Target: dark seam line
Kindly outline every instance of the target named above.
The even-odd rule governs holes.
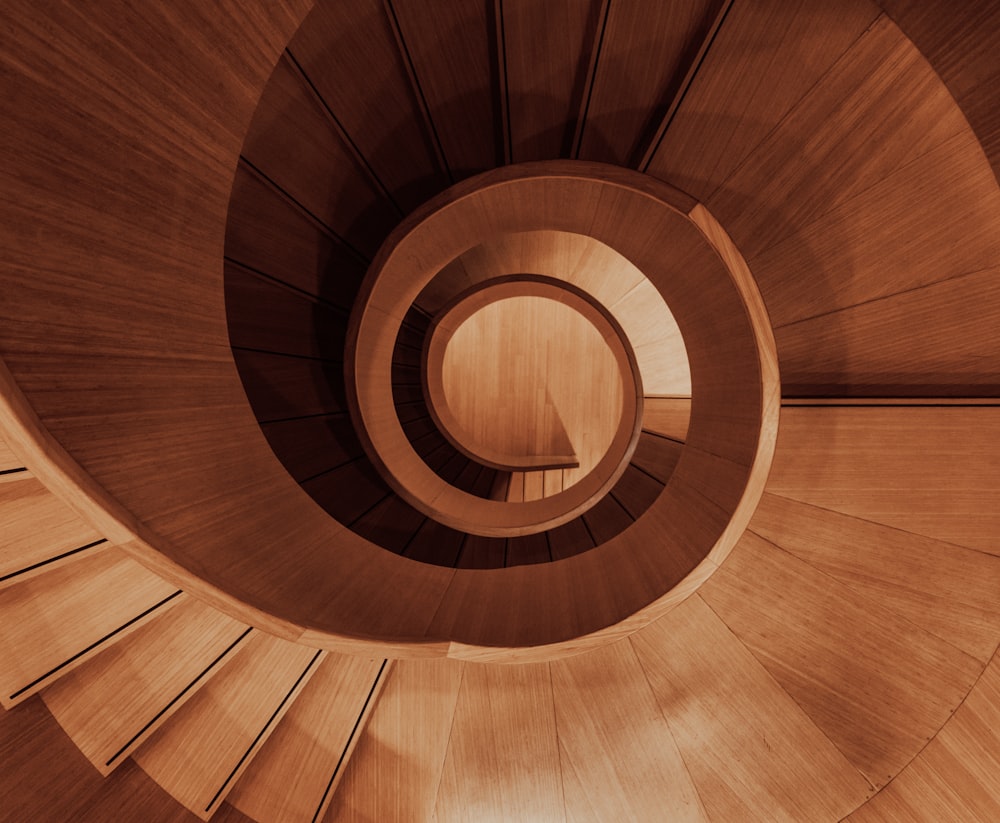
[[[8,475],[12,474],[25,472],[27,471],[27,467],[19,467],[10,469],[0,470],[0,475]]]
[[[508,555],[510,538],[505,536],[504,541],[504,554],[503,567],[506,568],[508,567]]]
[[[667,440],[680,445],[685,445],[685,441],[654,431],[647,429],[642,429],[642,433],[647,434],[662,439]]]
[[[928,403],[906,402],[883,403],[861,402],[838,402],[834,403],[826,402],[786,402],[782,400],[782,406],[786,408],[870,408],[881,409],[914,408],[1000,408],[1000,402],[994,403],[954,403],[934,402]],[[898,398],[905,401],[907,398]]]
[[[611,490],[608,495],[613,499],[632,521],[634,523],[637,519],[630,510],[615,493],[615,491]]]
[[[249,747],[203,811],[208,812],[217,801],[224,790],[260,739],[268,729],[289,699],[292,694],[313,667],[323,651],[319,649],[301,674],[263,727],[254,739]]]
[[[9,573],[0,577],[0,582],[2,582],[71,556],[107,542],[107,540],[103,538],[75,549],[70,550],[55,556],[38,562],[23,568],[17,571]]]
[[[330,363],[343,365],[343,359],[338,360],[336,359],[312,355],[308,355],[264,349],[240,345],[230,345],[233,350],[276,356]]]
[[[94,649],[162,606],[183,593],[179,590],[129,620],[116,629],[70,657],[65,661],[23,687],[11,694],[9,699],[14,700],[20,695],[29,690],[90,651]]]
[[[222,652],[199,674],[180,692],[159,711],[127,742],[105,762],[105,767],[109,766],[124,753],[176,703],[200,681],[252,631],[252,627],[248,627],[241,635]]]
[[[259,425],[266,425],[273,424],[325,417],[347,417],[349,412],[343,411],[333,411],[329,412],[324,412],[280,418],[261,420],[257,421]]]
[[[543,533],[545,538],[548,554],[549,562],[553,562],[554,559],[550,540],[549,535],[549,529]]]
[[[580,515],[580,519],[583,524],[586,531],[593,544],[591,548],[597,548],[598,543],[593,533],[585,516]]]
[[[387,664],[388,660],[384,659],[357,718],[343,750],[312,819],[312,823],[317,823],[320,814],[341,768],[346,754],[350,747],[377,687]]]
[[[506,51],[506,35],[503,11],[503,0],[497,0],[497,8],[499,13],[497,22],[501,41],[499,58],[502,65],[503,83],[503,99],[501,103],[505,110],[506,132],[501,138],[506,140],[506,148],[505,160],[507,165],[513,163],[513,153],[511,123],[510,106],[509,78]]]
[[[663,481],[641,466],[634,462],[630,462],[630,465],[642,473],[656,482],[664,489],[667,484]]]
[[[400,552],[399,551],[400,556],[406,556],[406,554],[416,537],[430,519],[428,516],[424,516],[423,520],[414,532],[407,540]]]
[[[469,532],[462,532],[462,539],[460,543],[458,552],[454,563],[453,568],[459,568],[466,546],[469,536]]]
[[[363,459],[366,455],[363,453],[343,461],[333,466],[316,473],[301,480],[297,481],[300,485],[309,482],[336,470]]]
[[[310,302],[316,302],[343,316],[345,320],[349,317],[351,309],[293,284],[281,278],[263,271],[229,255],[224,255],[224,261],[241,268],[263,280],[268,281],[286,288],[305,298]]]
[[[347,130],[337,117],[325,99],[290,49],[286,48],[285,53],[303,80],[307,83],[315,98],[326,114],[333,122],[339,138],[346,142],[354,155],[356,163],[362,165],[376,186],[391,204],[399,217],[403,217],[404,213],[389,190],[357,144],[351,137]]]
[[[370,506],[355,518],[345,525],[352,529],[356,524],[384,502],[394,496],[394,492],[390,490],[376,500],[376,502]]]
[[[440,161],[444,163],[444,170],[450,183],[455,182],[451,169],[446,156],[427,101],[420,83],[410,51],[407,45],[396,13],[391,0],[385,0],[385,6],[388,10],[392,21],[392,25],[407,64],[410,69],[409,73],[421,104],[423,113],[427,123],[431,130],[433,139],[437,147]]]
[[[573,148],[573,158],[578,159],[580,150],[582,146],[592,96],[598,73],[599,63],[611,7],[611,0],[607,0],[604,18],[601,24],[595,50],[593,67],[585,98],[583,109],[580,115],[579,133],[576,144]]]
[[[367,266],[371,262],[369,257],[348,241],[297,199],[254,164],[241,153],[240,161],[250,168],[256,175],[277,193],[305,215],[324,233],[339,243],[359,260]]]

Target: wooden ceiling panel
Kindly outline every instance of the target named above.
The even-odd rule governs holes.
[[[354,0],[350,3],[336,2],[319,3],[289,44],[288,49],[378,178],[402,209],[408,212],[447,186],[447,177],[438,164],[431,135],[425,126],[418,99],[411,83],[404,56],[400,52],[390,20],[381,0]]]

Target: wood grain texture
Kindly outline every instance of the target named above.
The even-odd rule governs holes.
[[[343,393],[341,362],[241,349],[233,350],[233,355],[255,415],[262,422],[343,412],[347,411]]]
[[[683,445],[672,439],[644,431],[632,459],[633,464],[665,485],[669,482],[675,468],[681,457]]]
[[[715,575],[698,592],[705,601],[871,784],[879,788],[892,779],[942,726],[979,676],[983,663],[889,610],[880,601],[841,583],[753,534],[747,534]]]
[[[819,6],[806,0],[764,0],[752,3],[734,3],[647,170],[705,202],[710,196],[879,15],[878,7],[868,0],[852,0]]]
[[[714,3],[709,0],[686,0],[668,5],[643,3],[638,0],[612,0],[601,44],[593,88],[589,99],[579,153],[579,158],[625,165],[636,164],[669,104],[691,57],[698,47],[714,15]]]
[[[838,820],[870,795],[872,788],[704,602],[697,595],[633,636],[631,641],[710,820],[722,822],[736,820],[767,820],[771,821]]]
[[[776,496],[765,493],[748,529],[854,590],[943,639],[985,664],[994,653],[1000,632],[1000,606],[995,595],[1000,589],[1000,558]]]
[[[435,798],[448,745],[449,735],[465,663],[445,660],[400,660],[395,662],[371,718],[361,734],[325,820],[364,823],[375,820],[396,823],[433,819]]]
[[[349,4],[319,2],[289,44],[288,49],[381,182],[404,211],[408,211],[444,188],[448,179],[438,166],[431,136],[422,125],[422,115],[388,16],[381,0],[365,0]]]
[[[86,523],[70,508],[44,487],[38,480],[19,472],[10,481],[0,484],[0,521],[3,525],[3,538],[0,542],[0,588],[52,568],[59,562],[71,562],[81,549],[92,552],[108,547],[102,536]]]
[[[0,678],[0,702],[7,708],[23,700],[137,629],[175,604],[177,589],[138,564],[117,547],[90,555],[84,555],[78,560],[0,591],[0,652],[4,665]]]
[[[643,429],[683,443],[686,439],[691,410],[691,400],[687,398],[664,398],[647,396],[644,400],[644,406]]]
[[[896,779],[847,819],[853,823],[892,823],[905,820],[920,823],[943,820],[989,821],[1000,815],[1000,732],[1000,659],[995,656],[964,702],[942,729]]]
[[[174,798],[203,820],[207,820],[223,800],[316,669],[317,651],[256,632],[219,674],[206,683],[165,726],[159,729],[133,756],[140,767]]]
[[[186,596],[177,605],[81,666],[66,674],[44,691],[42,695],[47,707],[78,748],[104,776],[120,766],[130,753],[162,725],[202,686],[228,662],[244,640],[248,628],[206,605]]]
[[[495,818],[517,820],[533,819],[564,820],[557,732],[549,668],[547,664],[530,664],[515,666],[487,666],[470,664],[465,668],[455,709],[434,810],[438,822]]]
[[[610,819],[700,821],[709,820],[672,735],[668,718],[663,715],[632,646],[626,639],[602,649],[550,664],[560,753],[561,772],[564,778],[571,771],[579,791],[564,791],[563,798],[568,821],[597,821]]]
[[[252,819],[272,823],[311,823],[322,818],[332,799],[357,740],[373,710],[386,675],[383,661],[328,654],[229,795],[228,802]]]
[[[994,554],[1000,553],[996,539],[1000,525],[996,502],[1000,489],[995,431],[1000,423],[1000,409],[988,407],[909,408],[830,408],[784,408],[778,447],[766,490],[778,495],[918,534]]]
[[[525,0],[503,0],[501,5],[506,56],[506,86],[510,116],[510,133],[513,163],[569,156],[581,105],[590,54],[593,49],[601,3],[596,0],[562,0],[540,4]]]
[[[24,468],[21,461],[10,448],[4,440],[0,439],[0,471],[5,472],[16,473],[16,470]]]
[[[436,3],[433,15],[429,15],[423,4],[412,0],[392,0],[390,5],[424,97],[452,177],[457,180],[496,166],[502,157],[498,111],[495,46],[491,5],[484,2],[475,4],[451,0]]]

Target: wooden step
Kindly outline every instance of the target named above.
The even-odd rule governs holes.
[[[9,587],[0,592],[0,688],[0,703],[9,708],[50,684],[69,671],[125,637],[175,604],[182,593],[139,564],[120,549],[113,547]]]
[[[198,691],[174,717],[137,750],[133,758],[147,774],[180,803],[202,819],[207,821],[220,805],[317,668],[324,653],[259,632],[253,634],[221,672]]]
[[[673,398],[645,397],[644,401],[642,426],[644,430],[667,437],[682,443],[686,440],[691,408],[691,398]]]
[[[250,635],[251,629],[195,599],[183,594],[177,605],[48,687],[41,695],[52,714],[81,751],[103,775],[109,774],[176,712],[231,659]]]
[[[79,516],[50,492],[36,479],[26,473],[4,475],[12,481],[0,484],[0,521],[3,525],[3,535],[0,539],[0,589],[77,559],[84,553],[94,553],[106,549],[109,545],[98,532],[82,521]]]
[[[228,803],[260,823],[310,823],[323,819],[356,743],[375,706],[389,669],[387,661],[330,654],[319,665],[316,672],[230,793]]]

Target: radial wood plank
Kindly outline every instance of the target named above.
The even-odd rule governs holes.
[[[995,651],[1000,632],[1000,603],[996,600],[1000,587],[1000,557],[924,537],[765,493],[748,529],[867,597],[986,663]]]
[[[945,820],[990,821],[1000,818],[1000,676],[1000,658],[995,657],[951,719],[899,776],[871,800],[848,818],[851,823],[894,823],[899,820],[917,823],[932,823]]]
[[[404,211],[408,212],[447,186],[447,178],[438,166],[432,136],[422,124],[423,117],[388,16],[381,0],[363,0],[363,2],[318,4],[289,44],[288,49],[379,179]]]
[[[385,661],[330,654],[326,657],[229,795],[228,802],[259,823],[311,823],[322,818],[332,799],[355,744],[374,708],[387,673]]]
[[[275,453],[292,476],[300,482],[337,468],[347,462],[363,456],[363,448],[358,440],[348,415],[344,412],[318,417],[278,421],[260,426]]]
[[[316,669],[318,651],[256,632],[227,666],[192,697],[180,711],[133,755],[140,767],[179,802],[203,820],[207,820],[222,802],[260,747],[269,736]]]
[[[560,767],[552,688],[548,664],[500,665],[469,664],[465,669],[457,702],[435,806],[436,821],[499,819],[520,820],[564,820]]]
[[[661,484],[666,485],[669,481],[680,459],[683,448],[683,444],[667,437],[663,437],[644,431],[640,437],[636,450],[633,454],[632,463],[640,469],[658,480]]]
[[[878,7],[868,0],[852,0],[821,8],[807,0],[762,0],[752,3],[734,3],[707,54],[649,166],[648,173],[668,181],[704,201],[868,27],[880,13]]]
[[[889,610],[880,601],[861,594],[755,535],[746,534],[723,566],[701,588],[698,593],[823,731],[874,786],[882,786],[892,779],[942,726],[978,677],[982,663]]]
[[[178,590],[137,563],[119,549],[114,548],[91,555],[0,591],[0,657],[5,661],[0,677],[0,702],[7,708],[26,698],[121,639],[175,603]]]
[[[643,429],[683,443],[686,439],[691,410],[691,398],[665,398],[647,396],[644,400],[643,415]]]
[[[767,487],[768,492],[918,534],[1000,555],[996,537],[1000,532],[1000,509],[996,504],[1000,490],[1000,467],[996,434],[1000,425],[1000,409],[993,407],[958,407],[936,408],[904,407],[848,407],[808,408],[783,408],[778,444]]]
[[[370,719],[362,732],[325,819],[330,822],[363,823],[374,821],[397,823],[433,819],[435,798],[441,775],[463,672],[466,664],[449,660],[397,660],[394,664]]]
[[[702,821],[708,819],[670,730],[668,719],[663,716],[632,646],[625,640],[600,649],[550,664],[558,734],[561,747],[561,771],[565,781],[566,771],[572,771],[580,791],[563,793],[568,821],[641,820]]]
[[[334,413],[347,411],[342,386],[342,365],[338,362],[239,349],[232,352],[257,419],[267,421]]]
[[[23,478],[0,484],[0,520],[3,524],[3,537],[0,541],[0,587],[52,568],[58,562],[69,562],[83,551],[99,550],[107,546],[102,536],[86,523],[71,509],[43,486],[37,479],[21,474],[12,476]]]
[[[670,102],[690,59],[696,51],[714,16],[715,4],[710,0],[689,0],[667,4],[651,4],[635,0],[614,0],[610,5],[607,22],[603,33],[593,86],[588,102],[578,157],[629,166],[636,164]]]
[[[491,4],[483,3],[471,4],[457,0],[442,0],[436,3],[433,15],[428,15],[425,5],[415,0],[391,0],[389,6],[398,24],[402,40],[412,64],[452,176],[457,180],[498,165],[502,156],[496,92],[498,88],[497,61],[494,56],[496,39]]]
[[[81,751],[102,774],[106,775],[123,763],[130,753],[171,717],[189,698],[227,663],[244,640],[249,628],[206,605],[186,596],[177,605],[48,687],[42,696],[49,710]]]
[[[695,596],[633,636],[631,641],[710,820],[725,823],[736,820],[798,821],[839,819],[869,796],[872,788],[702,600]]]

